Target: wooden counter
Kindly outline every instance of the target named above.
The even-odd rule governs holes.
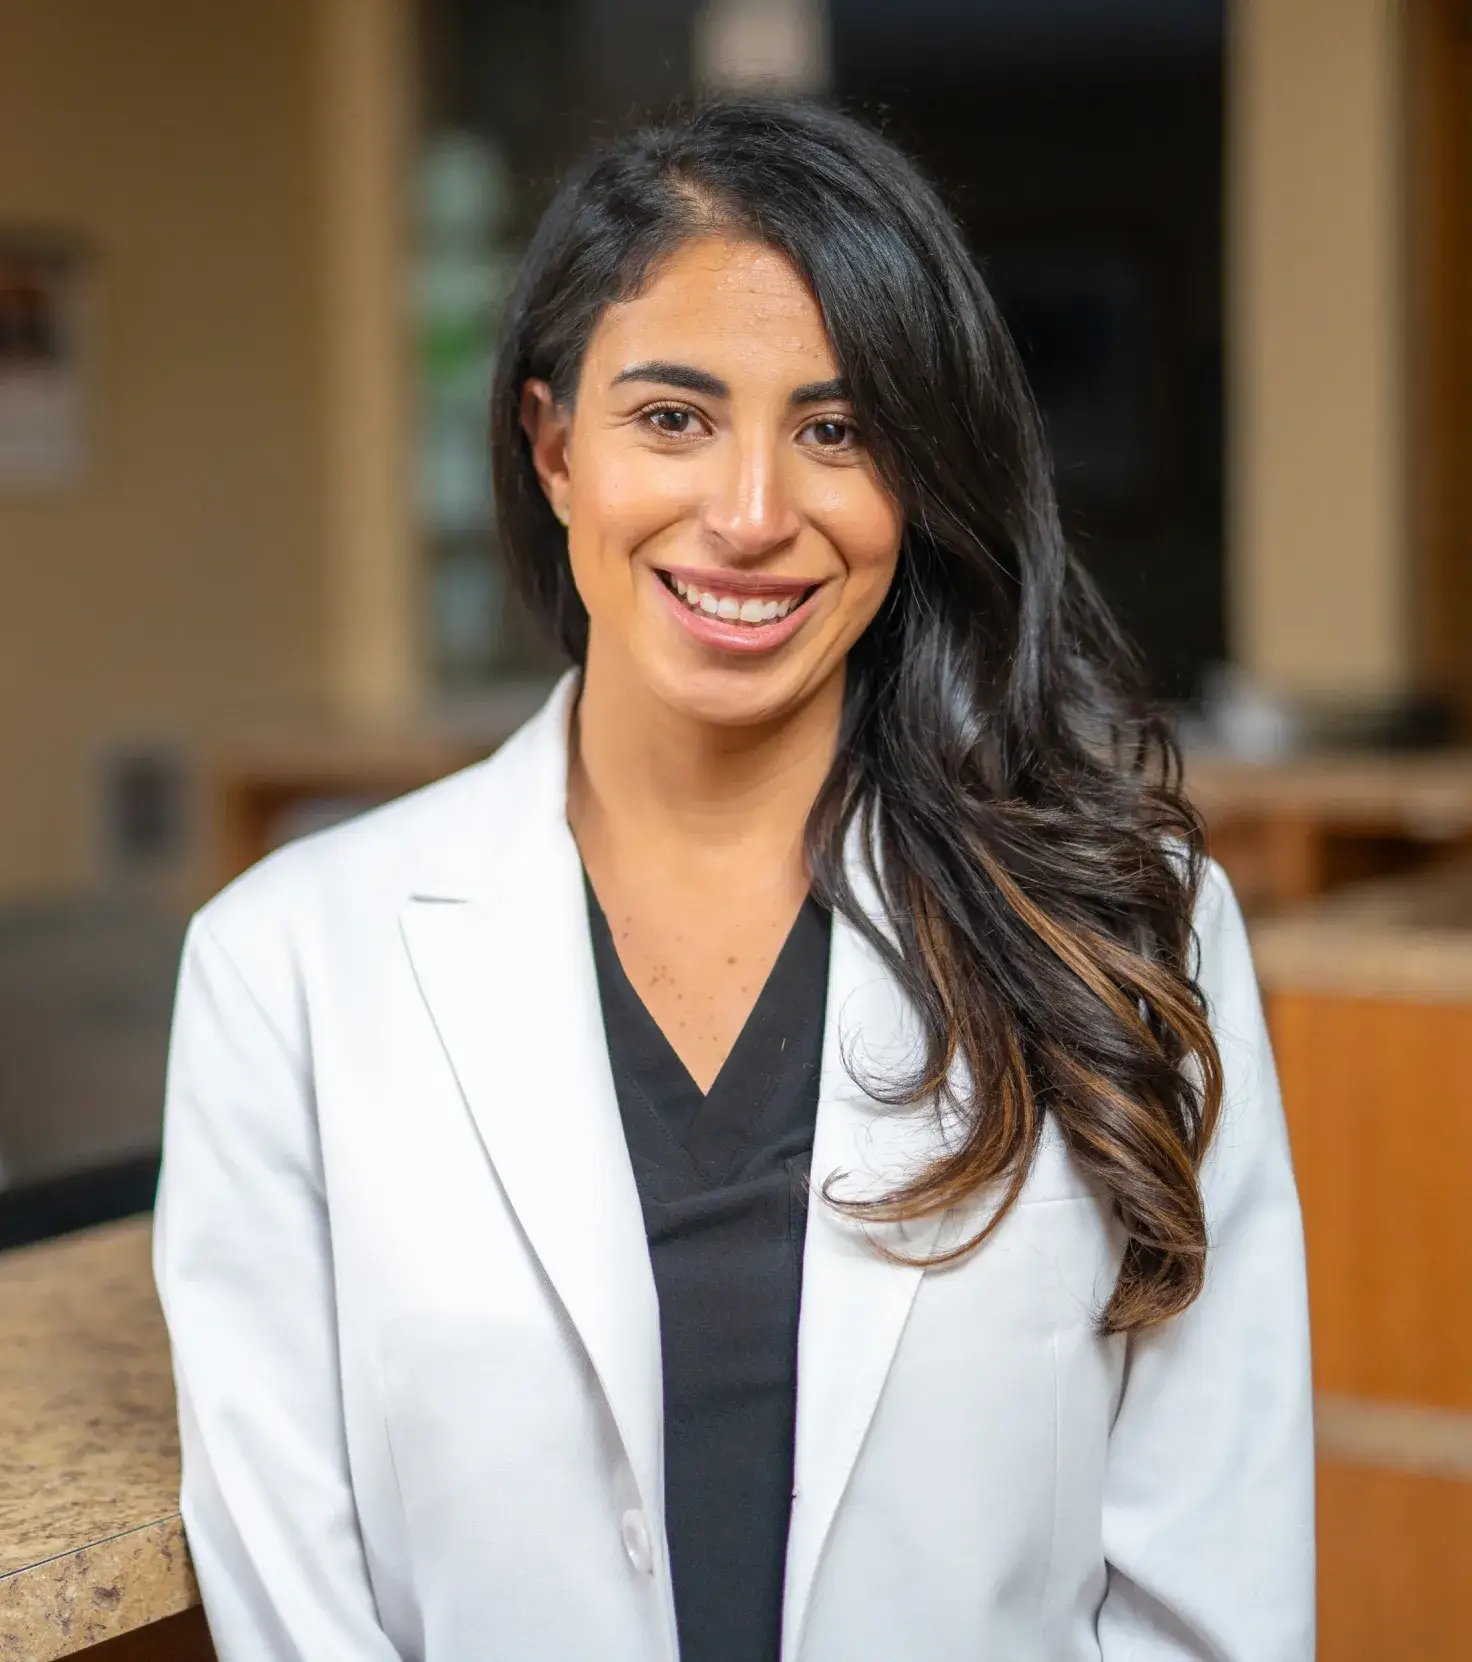
[[[1313,1327],[1319,1446],[1320,1662],[1380,1662],[1396,1656],[1423,1662],[1465,1662],[1472,1654],[1472,1603],[1465,1586],[1472,1555],[1472,872],[1447,870],[1343,891],[1297,913],[1259,922],[1252,935],[1279,1067],[1305,1221]]]
[[[1421,867],[1472,849],[1472,750],[1415,755],[1373,754],[1307,755],[1273,763],[1250,763],[1196,750],[1185,757],[1185,784],[1207,823],[1211,851],[1224,863],[1247,911],[1260,913],[1292,906],[1346,883]],[[533,708],[546,689],[534,684],[505,690],[485,713],[473,737],[444,731],[378,734],[315,732],[236,742],[208,758],[202,783],[212,829],[211,882],[222,886],[288,836],[412,790],[490,753]]]
[[[1251,934],[1259,978],[1267,992],[1335,994],[1346,998],[1472,1005],[1472,866],[1436,868],[1411,877],[1359,884],[1328,895],[1308,907],[1256,921]]]
[[[178,1513],[179,1458],[167,1341],[150,1274],[148,1216],[0,1255],[0,1658],[5,1662],[41,1662],[88,1653],[101,1662],[209,1658],[210,1651]]]
[[[1225,866],[1248,913],[1261,913],[1294,906],[1349,883],[1418,869],[1472,854],[1472,750],[1448,750],[1444,752],[1307,754],[1269,763],[1254,763],[1198,751],[1185,755],[1185,786],[1205,820],[1212,854]]]
[[[286,839],[413,791],[489,755],[539,709],[555,685],[552,676],[509,677],[487,687],[459,707],[441,706],[435,718],[410,727],[305,729],[237,737],[203,758],[201,787],[210,837],[209,877],[221,887]]]

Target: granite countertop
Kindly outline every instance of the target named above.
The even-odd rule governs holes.
[[[199,1603],[178,1513],[179,1456],[167,1341],[148,1262],[151,1218],[142,1217],[0,1255],[0,1662],[51,1662]]]
[[[1472,868],[1460,866],[1354,885],[1296,910],[1256,921],[1250,930],[1260,982],[1270,992],[1324,992],[1343,996],[1437,1002],[1472,1002]]]

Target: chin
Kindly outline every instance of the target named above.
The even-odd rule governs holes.
[[[798,663],[748,661],[710,664],[680,664],[663,657],[659,663],[646,666],[646,681],[661,702],[687,720],[712,727],[742,728],[779,722],[806,703],[814,691],[814,678]]]

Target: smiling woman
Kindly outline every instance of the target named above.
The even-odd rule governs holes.
[[[725,102],[617,143],[568,180],[535,237],[510,306],[493,400],[494,472],[503,543],[521,587],[575,664],[544,712],[489,761],[404,802],[283,851],[210,904],[190,933],[171,1066],[157,1261],[179,1375],[189,1536],[222,1662],[605,1658],[612,1662],[952,1662],[992,1654],[1016,1662],[1306,1662],[1312,1654],[1312,1473],[1302,1241],[1281,1113],[1241,920],[1179,791],[1170,736],[1137,693],[1128,652],[1060,533],[1039,426],[998,312],[942,204],[899,152],[857,123],[806,105]]]
[[[773,716],[834,682],[847,653],[879,609],[895,573],[902,513],[866,450],[814,295],[786,256],[760,243],[706,234],[672,251],[642,291],[606,309],[589,341],[574,404],[562,407],[545,379],[529,378],[522,391],[522,415],[543,489],[571,529],[568,547],[574,582],[589,615],[612,614],[589,651],[598,661],[616,640],[637,672],[627,694],[700,709],[708,721],[746,724]],[[791,642],[792,651],[755,662]]]

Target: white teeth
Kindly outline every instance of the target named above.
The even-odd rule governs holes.
[[[725,621],[737,621],[747,624],[767,623],[785,617],[800,603],[802,596],[791,596],[780,600],[749,597],[744,599],[731,595],[722,595],[699,589],[678,578],[670,577],[670,583],[677,595],[690,607]]]

